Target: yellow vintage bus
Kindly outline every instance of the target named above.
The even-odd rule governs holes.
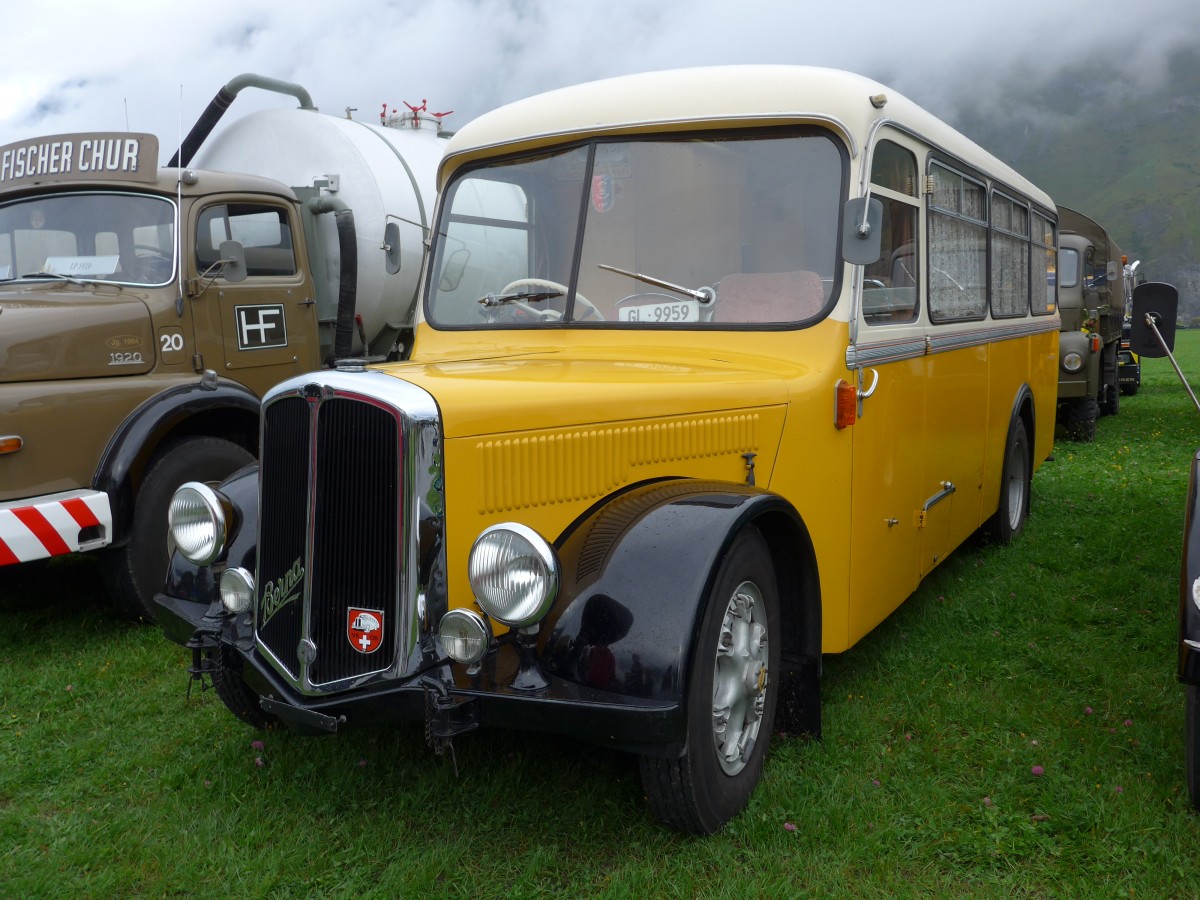
[[[185,485],[171,510],[177,553],[158,605],[166,635],[194,648],[194,678],[211,677],[230,710],[248,723],[330,732],[381,721],[420,717],[435,743],[492,723],[574,735],[637,753],[652,812],[681,831],[713,833],[744,806],[760,776],[773,729],[819,735],[821,654],[848,650],[911,594],[921,578],[981,527],[1003,543],[1019,535],[1028,514],[1030,477],[1052,450],[1057,378],[1056,209],[1048,195],[941,121],[883,85],[847,72],[801,67],[754,66],[661,71],[570,87],[505,106],[465,126],[447,145],[412,360],[378,365],[361,360],[283,382],[264,399],[260,464],[217,489]]]

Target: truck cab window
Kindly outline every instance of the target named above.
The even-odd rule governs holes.
[[[297,271],[295,255],[287,213],[283,209],[259,204],[239,203],[208,207],[200,215],[196,232],[196,270],[203,272],[220,259],[219,247],[223,241],[238,241],[245,249],[247,276],[279,276],[294,275]]]
[[[173,278],[175,255],[175,205],[165,198],[117,192],[77,192],[19,200],[0,206],[0,271],[7,270],[9,278],[44,278],[50,275],[148,286],[166,284]]]

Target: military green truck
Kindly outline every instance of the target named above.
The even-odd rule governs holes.
[[[244,74],[224,85],[165,168],[159,168],[159,143],[153,135],[123,132],[53,135],[0,146],[0,567],[75,553],[104,551],[102,571],[113,601],[129,616],[153,619],[152,595],[161,586],[169,554],[165,511],[175,489],[185,481],[216,482],[255,458],[260,395],[289,376],[350,356],[402,357],[409,345],[427,217],[432,211],[435,169],[442,156],[441,116],[420,108],[370,124],[319,113],[301,86]],[[247,86],[295,96],[300,108],[255,111],[214,131],[228,104]]]
[[[1098,417],[1118,414],[1120,401],[1118,351],[1126,308],[1126,282],[1121,251],[1102,226],[1082,213],[1059,205],[1060,229],[1057,274],[1061,327],[1059,357],[1057,419],[1069,439],[1086,442],[1094,441]]]

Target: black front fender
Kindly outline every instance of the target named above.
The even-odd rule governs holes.
[[[163,593],[155,597],[159,610],[158,621],[167,637],[181,644],[186,644],[201,619],[210,609],[215,614],[220,614],[219,569],[196,566],[177,552],[172,555]],[[223,556],[224,564],[221,568],[239,566],[253,573],[256,566],[258,506],[258,464],[252,464],[240,469],[216,489],[230,501],[233,517],[229,525],[228,548]]]
[[[1200,684],[1200,609],[1195,598],[1193,586],[1200,577],[1200,451],[1192,458],[1186,508],[1180,578],[1179,611],[1178,678],[1183,682],[1190,684]]]
[[[804,530],[794,509],[777,495],[753,487],[686,481],[672,481],[648,485],[620,495],[584,518],[559,543],[563,585],[562,595],[543,626],[542,662],[549,673],[582,686],[646,700],[682,702],[687,689],[693,651],[711,586],[721,563],[739,529],[754,521],[782,517]]]

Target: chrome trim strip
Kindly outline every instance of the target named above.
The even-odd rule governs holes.
[[[1012,324],[956,331],[940,331],[941,326],[935,326],[922,335],[860,346],[850,345],[846,352],[846,367],[851,370],[864,366],[903,361],[913,358],[1059,331],[1059,317],[1048,316],[1034,320],[1021,320]]]
[[[894,362],[921,357],[927,354],[928,344],[924,336],[917,337],[861,347],[851,346],[847,348],[846,359],[846,367],[851,370],[862,367]]]

